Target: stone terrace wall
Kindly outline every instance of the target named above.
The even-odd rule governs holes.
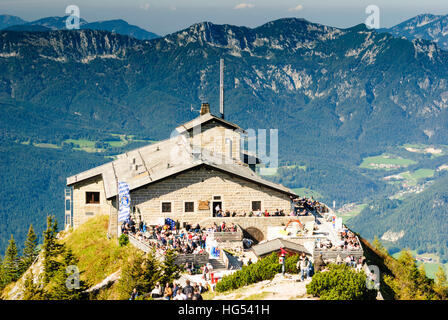
[[[178,265],[185,265],[186,262],[193,263],[196,265],[201,265],[206,264],[209,260],[209,254],[207,253],[204,253],[200,254],[178,254],[175,258],[175,263]],[[152,247],[140,241],[132,235],[128,235],[130,243],[137,248],[141,250],[146,253],[152,252]]]
[[[200,254],[181,254],[177,255],[175,259],[175,263],[178,265],[185,265],[186,262],[192,263],[195,265],[203,265],[209,262],[209,254],[207,253],[204,253]]]
[[[303,225],[307,222],[315,221],[315,217],[311,215],[312,216],[304,216],[296,217],[287,216],[279,217],[218,217],[208,218],[204,219],[199,222],[201,227],[211,225],[214,223],[220,224],[224,221],[227,225],[233,223],[239,225],[242,229],[246,229],[250,227],[259,229],[266,237],[268,227],[273,226],[282,226],[287,224],[291,220],[299,220]]]

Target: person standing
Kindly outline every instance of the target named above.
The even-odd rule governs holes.
[[[190,284],[190,280],[187,279],[186,281],[186,285],[183,289],[182,292],[188,297],[190,293],[192,295],[194,293],[194,289],[193,288]]]
[[[164,299],[166,300],[170,300],[172,296],[173,292],[172,293],[171,285],[168,283],[167,282],[164,290]]]
[[[138,293],[136,288],[134,288],[131,294],[130,300],[134,300],[138,297]]]
[[[307,274],[308,263],[308,259],[306,256],[305,259],[301,260],[300,261],[301,280],[302,281],[304,281],[304,279]]]

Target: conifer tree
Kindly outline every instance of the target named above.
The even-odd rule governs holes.
[[[32,225],[30,225],[26,240],[25,240],[23,252],[22,257],[20,263],[20,272],[23,273],[28,269],[35,260],[38,255],[37,244],[37,237],[35,233]]]
[[[393,278],[386,276],[385,279],[386,283],[393,289],[396,299],[405,300],[423,300],[437,298],[434,288],[433,280],[426,277],[424,266],[418,267],[410,251],[405,250],[400,253],[400,255],[397,260],[392,260],[391,269],[395,277]]]
[[[3,265],[3,259],[1,255],[0,256],[0,292],[3,289],[6,284],[6,280],[4,276]]]
[[[448,299],[448,285],[447,276],[445,271],[442,266],[441,267],[440,264],[437,272],[435,276],[435,284],[434,289],[441,299],[446,300]]]
[[[4,259],[3,264],[3,275],[5,283],[6,284],[17,280],[20,276],[19,269],[19,261],[20,263],[17,247],[12,234],[8,246],[6,250]]]
[[[38,284],[34,282],[34,275],[31,269],[28,274],[26,276],[24,280],[24,290],[22,299],[25,300],[42,300],[45,298],[43,290],[39,288]]]
[[[46,299],[59,300],[79,300],[85,298],[86,296],[83,292],[87,289],[87,285],[80,278],[80,273],[75,274],[77,271],[76,264],[78,263],[78,259],[73,254],[71,250],[67,248],[63,255],[63,261],[54,275],[50,284],[47,288],[46,295]]]
[[[56,239],[57,231],[57,222],[53,216],[47,216],[47,228],[44,232],[44,240],[42,248],[43,249],[44,265],[44,278],[43,280],[45,284],[49,283],[52,276],[56,273],[59,268],[61,263],[56,259],[59,254],[63,252],[63,245],[59,244]]]
[[[180,268],[175,263],[175,259],[176,255],[174,251],[172,250],[167,250],[162,266],[163,269],[163,273],[160,281],[162,284],[171,283],[180,277]]]
[[[133,289],[136,288],[139,293],[149,293],[153,288],[160,276],[160,272],[159,265],[156,259],[151,253],[144,256],[139,252],[136,252],[135,255],[132,255],[122,269],[121,277],[118,283],[118,291],[119,289],[121,299],[128,299]]]

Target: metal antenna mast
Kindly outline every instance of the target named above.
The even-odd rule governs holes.
[[[224,61],[221,57],[220,62],[220,108],[221,118],[224,119]]]

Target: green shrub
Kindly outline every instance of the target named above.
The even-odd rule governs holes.
[[[278,256],[276,253],[272,253],[271,255],[260,260],[255,263],[248,266],[243,266],[242,269],[230,275],[225,276],[217,283],[216,287],[216,291],[221,292],[239,288],[247,285],[255,283],[260,281],[273,279],[276,274],[281,272],[281,266],[279,263]]]
[[[366,276],[364,272],[357,272],[345,265],[329,265],[329,271],[319,272],[314,275],[311,282],[306,286],[308,294],[320,297],[321,300],[371,300],[376,298],[377,291],[368,289],[366,285]]]
[[[119,243],[120,247],[127,246],[128,242],[129,244],[129,239],[128,235],[124,234],[121,234],[120,238],[119,236]]]
[[[299,273],[298,272],[297,267],[296,269],[297,261],[298,261],[300,256],[297,254],[295,255],[294,255],[287,257],[285,263],[285,267],[286,273],[295,274]]]

